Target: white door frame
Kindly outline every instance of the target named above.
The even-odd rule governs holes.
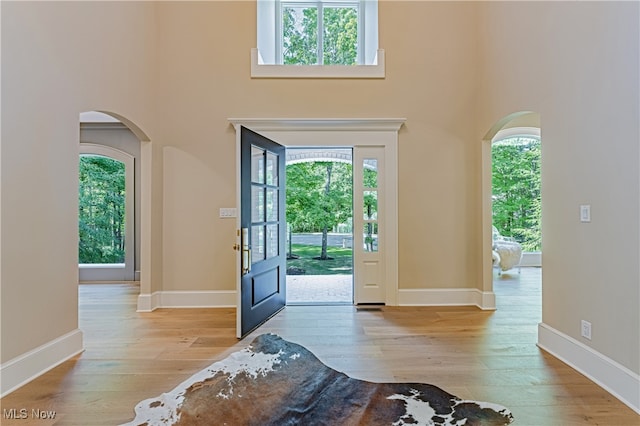
[[[244,126],[286,146],[297,147],[353,147],[374,146],[383,147],[386,166],[385,180],[386,196],[384,203],[384,209],[386,213],[385,228],[386,232],[385,239],[384,282],[386,293],[385,305],[398,305],[398,155],[398,131],[406,119],[402,118],[346,119],[280,119],[258,118],[229,118],[229,122],[236,128],[236,165],[240,160],[240,126]],[[240,211],[240,168],[236,171],[237,211]],[[237,282],[240,283],[240,268],[236,268]],[[238,217],[237,230],[241,226]],[[237,253],[237,265],[241,261]]]

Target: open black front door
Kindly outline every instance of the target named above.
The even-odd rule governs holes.
[[[245,336],[283,308],[286,302],[286,265],[285,242],[286,237],[285,208],[285,147],[274,142],[248,129],[241,127],[241,235],[241,264],[240,337]]]

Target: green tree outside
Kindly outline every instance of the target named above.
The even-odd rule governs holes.
[[[124,263],[125,201],[125,167],[122,162],[101,156],[81,155],[79,166],[79,263]]]
[[[324,260],[328,259],[327,250],[327,233],[339,224],[348,221],[352,216],[352,168],[351,164],[335,162],[326,162],[307,162],[290,164],[286,166],[287,180],[287,199],[286,214],[287,222],[291,227],[292,232],[322,232],[322,238],[321,251],[318,258]]]
[[[517,241],[521,243],[524,251],[541,251],[541,187],[540,170],[541,148],[540,139],[517,137],[494,143],[492,150],[493,224],[503,236],[513,237]]]
[[[317,8],[287,7],[283,9],[283,60],[284,64],[293,65],[313,65],[318,63],[317,44],[317,38],[318,34],[317,25]]]
[[[377,192],[376,190],[378,185],[377,180],[377,170],[365,168],[363,171],[363,185],[366,190],[363,197],[364,217],[365,220],[377,220],[378,204]],[[377,232],[374,222],[366,222],[364,232],[365,234],[364,241],[367,251],[374,251],[374,239],[373,234]]]
[[[352,65],[356,64],[357,58],[357,36],[358,32],[357,27],[358,21],[357,10],[354,8],[340,7],[324,8],[324,17],[323,56],[324,64],[339,65]]]
[[[320,63],[318,52],[322,52],[322,63],[326,65],[353,65],[357,63],[358,35],[358,13],[356,8],[350,7],[323,7],[322,12],[323,27],[322,46],[318,47],[318,7],[291,6],[283,8],[283,63],[289,65],[314,65]]]

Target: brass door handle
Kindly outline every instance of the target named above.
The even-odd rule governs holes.
[[[241,247],[240,245],[236,243],[236,244],[233,245],[233,250],[236,251],[240,251],[240,247]]]

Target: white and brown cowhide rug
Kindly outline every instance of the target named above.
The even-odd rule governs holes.
[[[304,347],[287,341],[274,334],[265,334],[257,337],[249,347],[234,353],[193,376],[168,393],[140,402],[135,408],[136,417],[128,425],[348,425],[505,425],[514,421],[509,409],[495,404],[460,399],[433,385],[414,383],[375,383],[351,378],[326,366]]]

